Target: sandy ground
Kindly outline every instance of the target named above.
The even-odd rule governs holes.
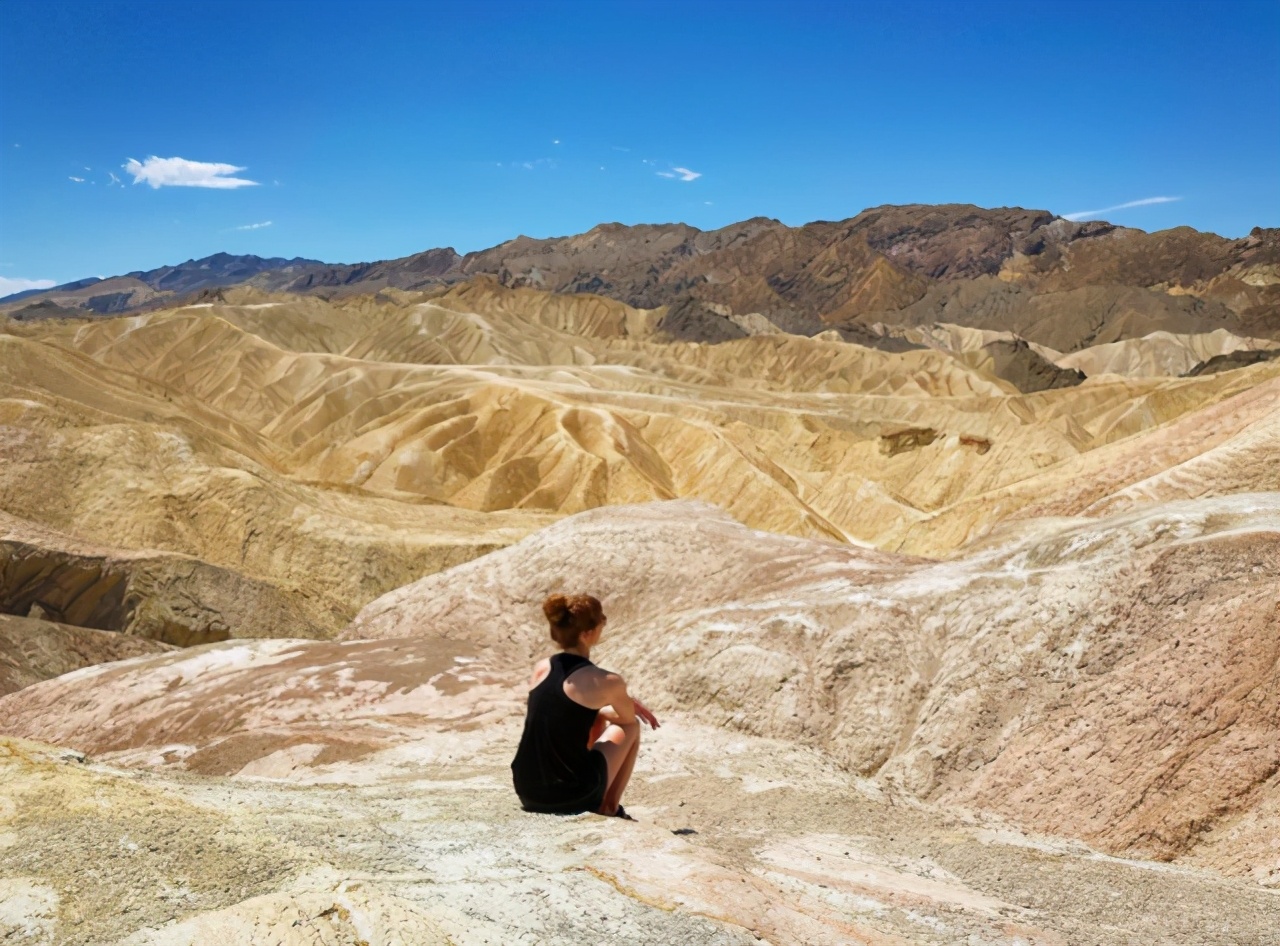
[[[439,732],[356,763],[297,766],[286,748],[256,767],[270,776],[207,777],[185,772],[120,769],[14,739],[0,742],[0,941],[29,944],[332,943],[579,944],[916,943],[1027,944],[1273,944],[1280,925],[1280,892],[1208,872],[1105,856],[1078,843],[1026,836],[993,819],[939,812],[889,795],[841,771],[819,752],[755,737],[728,735],[675,716],[647,738],[627,804],[636,824],[590,815],[559,817],[522,813],[510,791],[506,765],[518,733],[511,722],[471,733]]]

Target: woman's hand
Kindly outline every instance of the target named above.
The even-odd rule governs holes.
[[[655,730],[659,728],[660,724],[656,717],[639,699],[632,697],[635,711],[637,717]]]

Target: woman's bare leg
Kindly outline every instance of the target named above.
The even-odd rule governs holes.
[[[640,739],[637,732],[637,737],[633,743],[620,770],[615,778],[611,781],[602,804],[602,813],[612,814],[616,812],[620,806],[623,793],[628,785],[637,759]]]
[[[587,748],[591,749],[599,739],[609,724],[607,720],[599,715],[592,726],[587,742]]]
[[[604,755],[608,764],[608,786],[599,813],[609,815],[615,814],[632,774],[638,753],[640,738],[640,729],[638,721],[628,724],[610,724],[592,746]]]

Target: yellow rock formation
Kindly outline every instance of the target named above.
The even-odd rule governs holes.
[[[1280,360],[1183,377],[1210,358],[1278,345],[1223,333],[1134,337],[1064,354],[1005,333],[945,325],[870,328],[865,339],[903,352],[781,333],[764,316],[720,315],[712,298],[697,317],[731,319],[748,337],[713,345],[670,340],[665,311],[478,280],[446,290],[321,299],[227,289],[219,301],[96,321],[0,322],[0,643],[0,801],[0,937],[43,943],[599,942],[599,915],[617,942],[1262,942],[1279,924],[1279,717],[1276,632],[1280,616]],[[514,805],[506,768],[519,729],[527,665],[549,649],[537,607],[556,590],[598,593],[612,620],[598,659],[623,672],[667,724],[647,739],[628,806],[642,823],[527,816]],[[875,271],[839,297],[851,315],[920,290],[901,271]],[[1010,357],[1061,386],[1036,391],[1009,368]],[[1195,292],[1246,292],[1253,270]],[[769,289],[724,283],[726,297]]]

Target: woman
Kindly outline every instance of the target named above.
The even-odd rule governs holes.
[[[650,711],[629,695],[622,677],[597,667],[590,660],[590,649],[599,643],[607,620],[598,599],[588,595],[552,595],[545,600],[543,610],[550,624],[550,635],[563,651],[536,664],[529,687],[527,716],[519,748],[511,766],[515,789],[526,811],[553,813],[595,812],[629,819],[619,802],[632,774],[639,747],[640,719],[656,730],[660,724]]]

